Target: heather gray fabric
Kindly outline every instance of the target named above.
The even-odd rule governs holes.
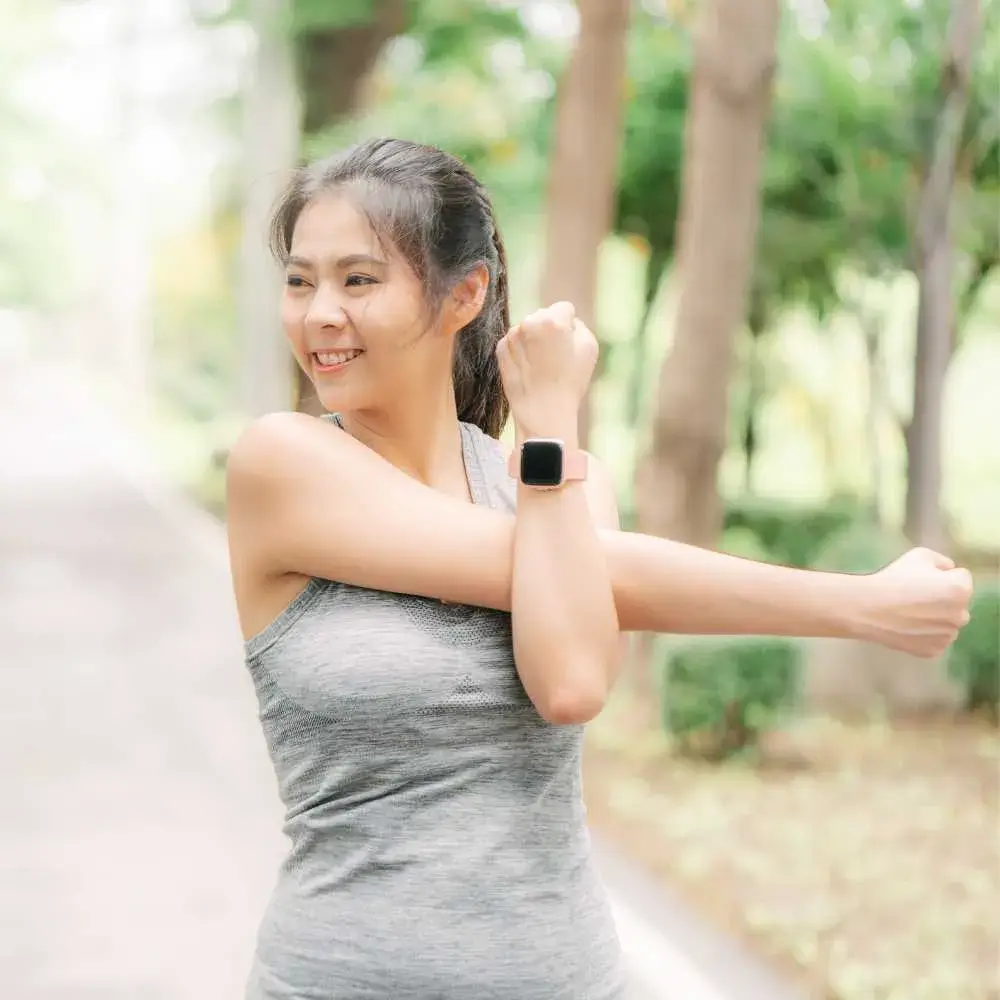
[[[625,974],[608,900],[591,859],[581,788],[581,727],[548,725],[536,712],[514,671],[508,614],[314,579],[271,625],[246,643],[246,660],[257,691],[261,721],[286,809],[285,831],[292,843],[261,927],[246,997],[254,1000],[624,1000]],[[498,444],[472,425],[461,425],[467,475],[475,502],[512,511],[516,495]]]

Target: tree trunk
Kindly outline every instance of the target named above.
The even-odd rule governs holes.
[[[908,473],[906,504],[906,533],[912,542],[941,550],[950,546],[941,506],[942,457],[941,452],[942,403],[945,379],[952,353],[954,306],[952,291],[953,269],[951,238],[951,208],[961,136],[967,111],[974,45],[979,21],[979,0],[961,0],[956,6],[941,75],[941,103],[933,134],[931,151],[920,199],[916,230],[917,272],[919,287],[913,405],[913,413],[906,437]]]
[[[652,311],[670,256],[668,251],[654,246],[647,261],[643,310],[632,345],[632,369],[628,383],[626,405],[626,423],[631,428],[636,429],[640,418],[644,391],[644,372],[646,361],[649,323]]]
[[[104,285],[113,347],[110,385],[117,393],[116,401],[132,421],[147,417],[153,384],[150,377],[154,342],[151,277],[152,271],[152,246],[135,131],[145,112],[135,90],[135,79],[143,54],[149,52],[150,30],[148,13],[126,0],[119,0],[111,9],[115,22],[115,44],[110,54],[113,68],[113,125],[119,151],[113,167],[118,174],[110,188],[107,221],[110,240],[108,267],[116,277]]]
[[[701,8],[688,116],[678,260],[682,280],[674,346],[661,371],[650,453],[636,481],[637,505],[643,530],[706,546],[715,544],[723,521],[716,474],[727,440],[729,386],[735,333],[744,315],[759,214],[759,183],[765,127],[770,108],[781,0],[707,0]]]
[[[372,0],[371,17],[367,21],[308,30],[298,38],[298,50],[304,99],[303,128],[304,134],[313,134],[353,113],[360,102],[363,85],[385,43],[391,38],[401,33],[406,27],[406,0]]]
[[[759,428],[762,408],[765,396],[765,387],[760,356],[762,338],[766,327],[751,320],[746,376],[747,380],[747,399],[742,441],[744,456],[744,492],[748,497],[754,495],[754,473],[759,452]]]
[[[294,403],[291,358],[280,327],[280,273],[266,243],[270,210],[297,163],[299,143],[299,105],[292,37],[287,19],[287,0],[255,0],[251,13],[258,44],[244,105],[244,194],[240,256],[239,316],[241,329],[246,340],[245,361],[245,408],[251,416],[290,408]]]
[[[350,116],[362,101],[363,87],[385,43],[405,30],[407,7],[405,0],[372,0],[372,17],[364,22],[314,29],[301,33],[296,42],[303,98],[301,127],[305,135],[313,134]],[[295,404],[297,410],[317,415],[323,412],[312,382],[296,364],[295,371],[296,385]]]
[[[886,408],[887,387],[882,363],[881,340],[882,317],[878,315],[869,307],[861,306],[858,314],[865,345],[868,380],[865,423],[870,474],[870,505],[872,520],[878,524],[882,523],[882,499],[885,495],[886,467],[880,441],[879,427]]]
[[[580,33],[559,88],[547,197],[546,251],[540,295],[544,304],[565,300],[573,303],[580,318],[599,334],[595,324],[596,288],[600,247],[612,224],[619,148],[621,144],[627,33],[631,0],[579,0]],[[590,431],[589,405],[581,406],[580,427],[581,446],[585,447]]]

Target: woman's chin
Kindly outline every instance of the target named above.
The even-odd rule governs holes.
[[[326,412],[343,412],[357,408],[357,393],[352,391],[347,386],[325,384],[321,378],[313,382],[314,397]]]

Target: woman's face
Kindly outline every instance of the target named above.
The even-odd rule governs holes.
[[[331,193],[315,199],[302,210],[293,231],[282,304],[282,323],[295,357],[315,387],[319,400],[328,411],[364,411],[394,409],[443,378],[450,385],[451,338],[428,326],[427,307],[419,279],[394,249],[381,247],[365,217],[342,195]]]

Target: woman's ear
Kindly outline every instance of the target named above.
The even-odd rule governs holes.
[[[483,308],[489,288],[489,271],[485,264],[480,264],[454,286],[450,298],[449,307],[449,325],[453,332],[462,329],[478,317]]]

